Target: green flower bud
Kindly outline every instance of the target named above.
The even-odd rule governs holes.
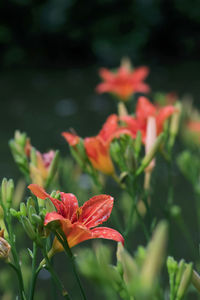
[[[22,215],[21,220],[22,224],[26,232],[31,240],[36,240],[36,234],[32,225],[30,221],[27,217],[23,217]]]
[[[26,206],[24,202],[23,202],[21,203],[20,204],[20,212],[22,216],[26,216],[27,215],[27,211]]]
[[[32,215],[35,214],[37,215],[35,208],[33,206],[29,206],[28,213],[28,217],[30,221],[30,222],[34,224],[34,221],[32,221]]]
[[[175,291],[177,291],[182,277],[182,275],[185,269],[185,262],[183,258],[179,263],[178,266],[178,270],[176,274],[175,283]]]
[[[147,154],[145,156],[142,161],[140,168],[136,171],[136,175],[138,175],[142,173],[143,171],[149,164],[151,162],[163,141],[164,137],[164,133],[161,133],[157,138],[154,144]]]
[[[142,144],[142,136],[141,131],[137,131],[137,133],[134,146],[135,151],[135,155],[137,159],[139,155],[141,150]]]
[[[31,219],[32,223],[36,225],[43,225],[43,221],[41,217],[35,214],[32,214]]]
[[[148,246],[146,256],[143,267],[141,271],[141,277],[143,284],[143,286],[147,288],[147,289],[151,289],[153,287],[155,279],[156,279],[163,263],[165,255],[166,245],[167,241],[168,225],[166,221],[161,221],[158,225],[155,230],[153,237]]]
[[[192,263],[188,263],[186,267],[181,279],[180,285],[179,285],[176,297],[176,300],[181,300],[184,296],[191,281],[192,277],[193,268],[193,264]]]
[[[15,209],[11,208],[10,209],[10,214],[14,217],[19,218],[21,216],[21,212],[17,212]]]
[[[136,276],[138,273],[138,268],[134,260],[131,256],[125,249],[120,242],[119,244],[118,242],[117,255],[117,259],[121,264],[123,269],[123,273],[124,279],[126,283],[130,283]]]
[[[45,187],[47,187],[50,183],[55,175],[56,171],[58,167],[59,157],[59,151],[57,150],[54,155],[54,157],[51,163],[47,179],[46,180]]]

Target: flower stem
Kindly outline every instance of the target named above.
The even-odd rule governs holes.
[[[51,274],[52,277],[55,283],[59,289],[62,293],[62,295],[65,299],[70,300],[71,300],[71,299],[68,293],[64,287],[58,276],[51,265],[50,261],[46,252],[43,248],[42,251],[42,252],[45,259],[45,262],[47,266],[47,268]]]
[[[34,296],[35,287],[37,276],[39,272],[38,273],[36,269],[36,265],[37,249],[37,245],[34,241],[33,243],[33,250],[32,267],[32,274],[31,283],[29,295],[29,300],[33,300]]]
[[[57,231],[55,234],[59,241],[62,245],[66,253],[70,259],[75,276],[81,292],[83,300],[87,300],[87,298],[86,296],[80,280],[76,267],[75,263],[75,259],[73,254],[69,246],[66,238],[63,232],[60,229],[59,234]]]
[[[24,284],[22,275],[21,266],[20,266],[18,254],[15,245],[15,237],[13,233],[11,221],[11,215],[8,213],[6,213],[6,219],[8,228],[9,238],[9,242],[11,246],[11,250],[13,257],[14,263],[12,264],[13,270],[14,268],[17,274],[19,285],[19,289],[20,299],[25,300],[26,300],[25,292],[24,288]]]

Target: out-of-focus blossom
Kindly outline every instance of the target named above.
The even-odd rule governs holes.
[[[51,150],[48,152],[43,154],[38,151],[36,151],[36,160],[35,164],[31,163],[30,164],[30,176],[33,183],[36,183],[40,185],[45,186],[45,183],[49,175],[51,165],[55,156],[55,151]]]
[[[133,136],[139,129],[141,131],[142,135],[142,139],[145,144],[146,135],[147,131],[147,121],[149,117],[154,117],[156,121],[157,135],[159,135],[163,130],[164,123],[175,111],[176,110],[174,106],[170,105],[159,108],[155,105],[150,102],[146,97],[140,97],[137,102],[136,109],[135,117],[130,116],[126,116],[122,118],[125,123],[126,123],[127,127],[132,133]]]
[[[157,134],[156,126],[156,122],[155,117],[149,117],[147,121],[147,129],[145,145],[145,151],[146,155],[152,148],[156,140]],[[146,172],[151,172],[155,165],[155,157],[150,163],[146,169]]]
[[[25,175],[28,182],[36,183],[45,187],[47,185],[48,185],[55,175],[58,163],[59,151],[55,151],[51,150],[45,153],[41,153],[32,146],[30,140],[25,133],[21,133],[16,130],[14,138],[9,142],[13,156],[20,169]]]
[[[143,66],[132,70],[130,65],[131,64],[123,61],[120,67],[116,72],[112,72],[105,68],[100,69],[99,75],[103,80],[103,82],[99,84],[96,88],[97,93],[102,93],[107,92],[112,93],[117,96],[120,100],[125,101],[129,100],[132,95],[137,92],[148,93],[150,90],[149,86],[143,82],[149,73],[149,69],[147,67]]]
[[[108,118],[102,128],[98,135],[93,137],[88,137],[83,140],[85,150],[86,154],[92,165],[96,169],[106,174],[110,175],[114,173],[114,167],[109,152],[110,144],[114,138],[118,138],[122,134],[127,134],[132,135],[132,132],[125,126],[120,126],[119,123],[120,120],[118,116],[112,113]],[[71,146],[75,148],[78,143],[79,143],[80,139],[79,137],[73,134],[67,132],[63,132],[62,134],[69,144]]]
[[[95,196],[85,202],[83,206],[79,207],[77,199],[74,194],[69,193],[65,193],[61,192],[60,195],[61,200],[52,197],[41,187],[35,184],[30,184],[29,188],[35,195],[41,199],[49,198],[54,205],[57,210],[46,214],[45,218],[44,225],[47,225],[52,222],[58,221],[67,239],[70,248],[86,240],[98,238],[102,238],[109,239],[119,242],[124,243],[124,239],[120,233],[113,229],[105,227],[96,227],[106,221],[110,216],[113,207],[113,203],[114,199],[108,195],[101,195]],[[54,249],[54,253],[63,250],[63,248],[56,237],[53,244]]]

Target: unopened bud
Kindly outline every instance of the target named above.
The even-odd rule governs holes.
[[[137,158],[138,157],[141,149],[142,143],[142,135],[140,130],[138,130],[137,133],[134,146],[135,150],[135,154]]]
[[[9,255],[11,247],[9,243],[2,237],[0,237],[0,259],[7,259]]]
[[[166,222],[162,220],[158,225],[153,236],[153,237],[148,246],[146,256],[143,267],[141,271],[141,275],[142,281],[147,288],[151,288],[161,268],[164,259],[166,247],[167,239],[168,226]]]
[[[175,261],[173,257],[169,256],[167,259],[167,265],[168,271],[169,273],[173,272],[173,273],[177,271],[178,269],[178,265],[177,261]]]
[[[123,102],[119,102],[118,105],[118,113],[119,117],[123,117],[128,115],[128,111],[127,111],[126,107]]]
[[[37,166],[37,154],[36,150],[32,145],[31,149],[30,158],[31,164],[34,164],[32,165]]]
[[[188,263],[186,267],[181,279],[181,281],[178,289],[176,298],[177,300],[181,300],[186,292],[189,285],[191,281],[192,277],[193,268],[193,264],[192,263]]]
[[[24,202],[23,202],[21,203],[20,204],[20,212],[22,216],[26,216],[27,215],[27,211],[26,206]]]
[[[34,224],[43,225],[43,221],[41,217],[35,214],[32,214],[31,219],[31,220]]]
[[[135,277],[138,272],[138,268],[135,262],[131,256],[122,245],[121,243],[118,243],[117,254],[117,258],[118,262],[120,262],[122,266],[123,270],[124,279],[126,283],[130,283]]]
[[[14,181],[11,179],[10,179],[7,184],[7,196],[6,203],[8,208],[10,208],[13,198],[14,190]]]
[[[192,279],[192,283],[199,292],[200,292],[200,278],[199,274],[195,271],[193,269]]]
[[[169,132],[170,134],[171,135],[175,137],[177,135],[179,127],[180,116],[181,114],[182,107],[180,102],[177,102],[176,106],[175,104],[175,109],[176,109],[172,115],[171,120]]]
[[[27,217],[21,217],[21,221],[24,228],[26,232],[30,238],[31,240],[35,240],[36,238],[36,234],[33,227],[31,223]]]
[[[182,275],[185,269],[185,263],[184,259],[181,259],[181,260],[178,265],[178,270],[176,274],[175,283],[175,290],[177,291],[178,288],[182,277]]]
[[[12,208],[10,208],[10,214],[14,217],[19,218],[21,216],[21,212],[19,212]]]
[[[140,168],[137,170],[136,175],[137,175],[141,174],[143,170],[147,167],[152,160],[156,154],[156,153],[158,150],[163,141],[164,137],[164,133],[161,133],[157,138],[155,142],[149,151],[145,156],[142,161]]]
[[[54,155],[54,157],[51,163],[50,168],[48,174],[48,176],[46,180],[45,187],[47,187],[50,183],[55,175],[58,165],[59,159],[59,151],[57,150]]]

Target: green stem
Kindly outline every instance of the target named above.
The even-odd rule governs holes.
[[[50,261],[46,252],[43,248],[42,250],[43,256],[44,256],[47,267],[47,268],[51,274],[52,277],[55,283],[61,292],[63,297],[68,300],[72,300],[71,299],[68,293],[64,287],[62,283],[54,270],[51,265]]]
[[[75,263],[75,259],[73,254],[69,246],[66,238],[63,232],[60,229],[59,233],[55,232],[56,236],[61,244],[62,244],[64,249],[66,253],[70,259],[72,265],[73,271],[75,275],[77,282],[79,286],[80,292],[81,290],[82,298],[85,300],[87,300],[87,298],[86,296],[80,280],[76,267]]]
[[[37,250],[37,245],[34,241],[33,244],[33,250],[32,267],[32,274],[31,283],[29,295],[29,300],[33,300],[34,296],[35,287],[37,276],[39,272],[37,272],[36,267]]]
[[[150,236],[143,219],[139,211],[138,212],[137,202],[138,204],[137,198],[138,200],[138,189],[136,185],[136,180],[134,177],[130,177],[129,175],[127,186],[127,191],[130,196],[131,196],[132,200],[132,204],[130,213],[126,229],[124,233],[125,237],[127,237],[131,229],[132,221],[134,212],[135,212],[138,218],[140,224],[143,230],[145,237],[148,243]]]
[[[14,262],[13,267],[14,265],[17,274],[19,285],[19,289],[20,297],[22,300],[26,300],[25,292],[24,288],[24,284],[22,274],[21,267],[19,262],[19,258],[16,250],[15,243],[15,237],[13,233],[11,222],[11,216],[8,212],[6,215],[7,217],[6,219],[8,228],[9,236],[9,242],[11,246],[11,250],[13,257]]]

